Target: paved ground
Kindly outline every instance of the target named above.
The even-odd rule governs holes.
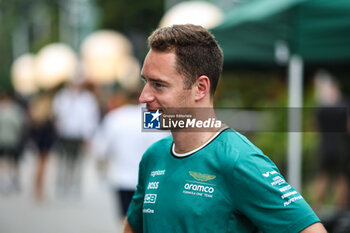
[[[94,168],[94,160],[90,157],[86,157],[83,164],[83,180],[82,191],[80,197],[74,197],[57,198],[54,194],[54,184],[57,161],[53,155],[50,158],[47,176],[45,182],[46,193],[48,194],[47,200],[40,204],[34,201],[32,188],[35,162],[35,156],[26,152],[21,167],[21,176],[22,192],[9,195],[0,195],[0,233],[116,233],[121,232],[122,227],[118,217],[115,216],[114,200],[108,189],[107,184],[100,181]]]

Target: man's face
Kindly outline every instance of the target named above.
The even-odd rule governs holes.
[[[145,85],[139,99],[140,103],[146,103],[148,110],[154,110],[159,109],[164,111],[167,108],[189,108],[194,106],[194,92],[193,88],[185,88],[182,76],[175,70],[176,56],[174,52],[159,52],[152,50],[150,50],[145,59],[142,71],[142,77],[145,81]]]

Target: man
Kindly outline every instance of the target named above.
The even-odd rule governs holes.
[[[58,168],[57,183],[57,194],[64,196],[76,196],[80,195],[82,165],[84,149],[91,139],[99,123],[100,111],[98,101],[94,94],[83,85],[79,71],[74,78],[67,83],[66,86],[56,93],[53,100],[53,112],[55,119],[55,124],[58,138],[60,161]]]
[[[161,140],[151,146],[145,153],[140,163],[138,187],[129,208],[124,232],[149,232],[153,233],[164,232],[260,232],[286,232],[321,233],[326,231],[313,211],[296,190],[285,182],[275,165],[257,148],[243,136],[233,130],[224,127],[216,132],[210,131],[171,130],[172,136]],[[159,109],[166,112],[170,108],[208,108],[207,118],[215,118],[213,107],[213,97],[222,69],[223,57],[221,49],[211,34],[201,26],[187,25],[175,25],[156,30],[149,38],[150,50],[146,57],[142,71],[142,75],[146,83],[140,97],[140,102],[146,103],[149,110]]]
[[[137,96],[133,93],[129,93],[124,90],[119,90],[110,97],[110,102],[119,102],[119,105],[110,111],[105,115],[101,124],[94,138],[92,145],[95,152],[99,160],[109,159],[109,176],[111,185],[115,194],[116,202],[119,202],[116,206],[121,207],[119,216],[125,218],[129,204],[135,191],[137,180],[138,165],[142,155],[147,149],[151,145],[155,142],[169,135],[167,132],[162,133],[156,132],[141,132],[141,106],[137,104]]]
[[[13,94],[0,88],[0,192],[9,193],[13,191],[20,191],[20,166],[20,161],[26,132],[27,120],[25,112],[15,99]]]

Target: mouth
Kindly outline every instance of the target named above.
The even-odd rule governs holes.
[[[150,111],[158,111],[156,110],[162,111],[162,108],[160,107],[152,107],[148,105],[146,105],[147,110]]]

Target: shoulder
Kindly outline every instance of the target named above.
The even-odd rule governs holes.
[[[163,138],[157,141],[150,146],[145,153],[145,155],[152,154],[161,154],[160,152],[164,151],[165,150],[169,150],[170,153],[171,144],[172,146],[173,140],[172,135],[170,135],[168,136]]]
[[[152,144],[145,152],[143,156],[141,161],[144,162],[144,163],[154,159],[157,157],[163,157],[165,152],[171,153],[170,152],[170,151],[173,140],[171,135],[168,136],[157,141]]]
[[[223,132],[220,135],[217,139],[217,146],[220,153],[220,157],[224,158],[224,162],[229,160],[233,167],[230,168],[234,171],[239,170],[247,170],[247,172],[252,169],[262,171],[262,172],[269,168],[277,169],[272,161],[256,146],[244,136],[237,132],[232,129],[228,129]]]
[[[159,162],[165,157],[165,153],[170,153],[170,150],[172,142],[172,136],[170,135],[153,143],[144,153],[141,159],[140,164],[140,173],[144,173],[148,171],[149,171],[150,168],[154,166],[155,162]]]
[[[230,128],[225,130],[219,135],[215,141],[215,144],[218,149],[222,152],[226,154],[230,154],[231,156],[240,157],[243,155],[252,154],[262,154],[264,153],[244,136],[236,131]]]

